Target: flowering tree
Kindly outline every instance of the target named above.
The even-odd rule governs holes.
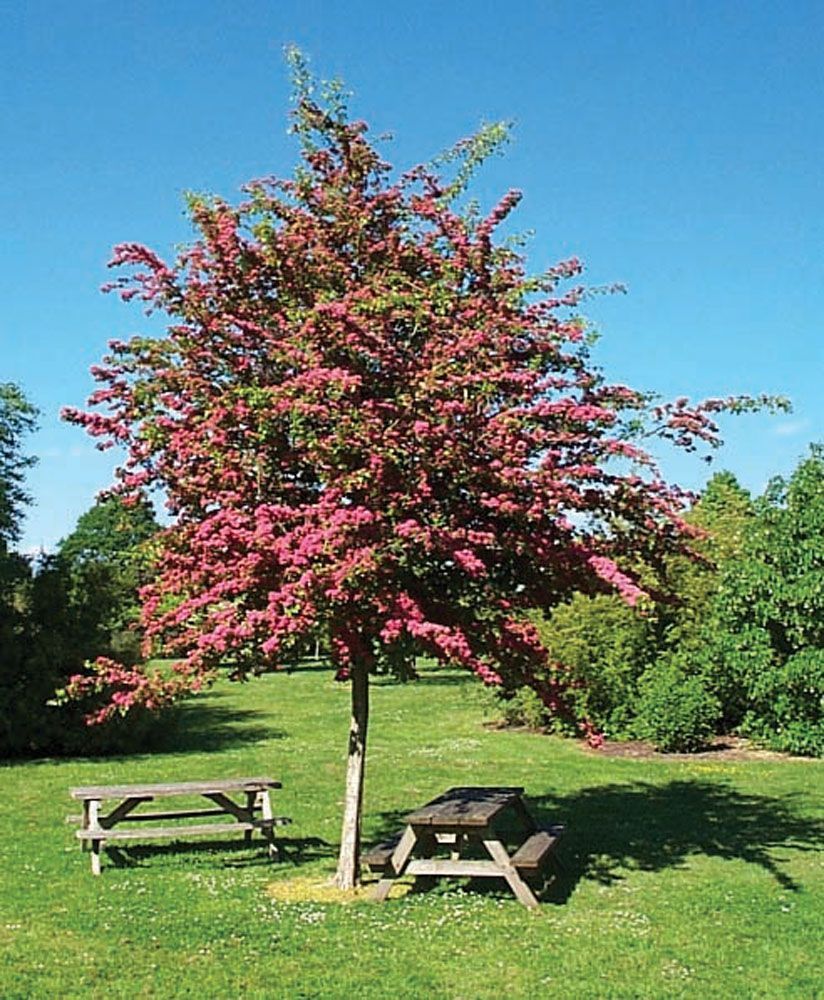
[[[110,354],[93,373],[102,386],[89,401],[96,409],[66,414],[106,445],[124,445],[129,455],[116,475],[125,494],[162,487],[174,522],[163,534],[159,576],[142,594],[146,636],[181,658],[172,681],[103,660],[94,675],[74,678],[72,693],[111,689],[112,701],[96,718],[140,702],[151,706],[204,684],[219,664],[231,662],[237,675],[277,665],[323,629],[336,665],[351,680],[352,706],[344,822],[337,880],[344,889],[357,881],[370,670],[403,663],[413,651],[466,667],[487,683],[531,683],[553,711],[565,707],[562,673],[546,670],[546,653],[523,609],[552,606],[572,592],[618,591],[631,604],[644,594],[631,566],[640,555],[648,566],[685,544],[681,493],[663,482],[637,440],[645,433],[664,435],[689,448],[718,436],[711,412],[751,400],[655,406],[646,394],[607,383],[589,362],[584,325],[575,312],[584,289],[560,287],[582,271],[575,258],[530,277],[518,252],[494,236],[521,196],[511,190],[487,217],[455,206],[474,167],[501,139],[500,128],[489,128],[454,148],[448,177],[421,166],[395,180],[367,138],[367,125],[350,119],[335,87],[316,99],[299,62],[295,128],[302,142],[302,163],[292,178],[253,181],[236,207],[214,198],[189,199],[198,238],[171,265],[136,243],[117,247],[112,264],[130,269],[109,287],[170,317],[167,336],[110,342]]]

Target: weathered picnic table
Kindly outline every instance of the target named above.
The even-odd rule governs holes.
[[[362,858],[371,870],[383,873],[374,894],[377,901],[385,900],[395,880],[401,876],[438,877],[503,878],[521,903],[530,908],[538,907],[538,900],[527,880],[542,873],[565,829],[559,824],[543,828],[538,825],[522,800],[523,787],[454,787],[405,817],[406,826],[398,836],[377,846]],[[519,844],[512,854],[504,842],[511,837],[502,830],[505,821],[517,823]],[[486,855],[479,858],[462,856],[473,850]],[[445,849],[449,851],[449,857],[435,857],[436,852]]]
[[[290,822],[286,817],[274,817],[269,790],[283,787],[279,781],[264,777],[224,779],[171,783],[129,784],[70,788],[70,797],[81,802],[83,810],[81,825],[76,834],[83,848],[91,847],[91,872],[99,876],[101,850],[109,841],[181,838],[243,831],[247,842],[251,841],[253,831],[258,830],[268,842],[270,856],[277,856],[274,826]],[[180,808],[151,812],[137,812],[139,807],[158,798],[195,795],[204,797],[212,803],[212,808]],[[156,821],[221,815],[231,816],[234,820],[224,823],[188,824],[173,826],[145,826],[141,828],[113,829],[125,820],[144,823]],[[110,800],[117,802],[109,812],[102,814],[103,803]],[[244,797],[240,802],[231,796],[239,793]]]

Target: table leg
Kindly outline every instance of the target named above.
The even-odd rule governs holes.
[[[512,865],[510,857],[504,846],[499,840],[490,838],[484,837],[483,844],[492,858],[501,868],[501,876],[506,880],[514,894],[522,904],[531,909],[537,908],[539,903],[534,893]]]
[[[417,834],[412,826],[407,826],[402,835],[387,865],[386,872],[376,887],[374,897],[375,901],[381,902],[386,899],[395,880],[402,872],[412,852],[417,840]]]
[[[90,823],[90,817],[89,800],[83,800],[82,805],[82,830],[88,830]],[[89,840],[81,840],[81,851],[89,851],[91,844]]]
[[[256,807],[261,805],[262,799],[262,794],[257,792],[246,791],[246,808],[252,820],[254,817]],[[244,841],[248,846],[252,841],[252,830],[247,830],[244,834]]]
[[[100,839],[96,838],[91,841],[91,870],[93,875],[98,876],[101,874],[101,852],[104,842]],[[88,800],[88,823],[87,828],[91,831],[96,831],[101,829],[99,818],[101,800]]]
[[[273,822],[268,822],[261,828],[264,836],[268,843],[270,857],[274,859],[279,859],[279,850],[275,840],[274,826]],[[270,793],[268,789],[264,789],[259,794],[259,800],[261,808],[261,817],[263,820],[272,821],[274,817],[270,797]]]
[[[459,860],[464,842],[464,835],[458,832],[455,836],[455,840],[450,853],[450,858],[453,860]]]
[[[538,825],[522,799],[518,797],[513,804],[514,810],[523,823],[527,833],[532,834],[538,830]]]
[[[447,842],[440,836],[424,829],[418,831],[417,841],[414,846],[416,856],[423,859],[432,858],[440,845]],[[417,875],[415,879],[415,888],[425,890],[433,887],[437,880],[437,876],[425,875]],[[450,846],[454,845],[460,836],[455,834],[447,834],[446,837],[450,838]],[[451,851],[451,858],[455,854]]]

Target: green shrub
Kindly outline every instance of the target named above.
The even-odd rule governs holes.
[[[638,697],[638,680],[654,657],[652,622],[616,596],[601,595],[591,598],[577,593],[570,602],[558,606],[547,619],[535,618],[540,636],[552,659],[563,665],[565,675],[571,675],[575,683],[568,691],[576,719],[588,719],[609,738],[620,738],[629,735]]]
[[[501,713],[502,721],[508,726],[523,726],[533,729],[540,729],[546,727],[550,722],[548,711],[539,697],[532,689],[526,687],[508,692],[496,689],[496,698]]]
[[[556,607],[548,618],[536,611],[530,618],[549,654],[549,674],[557,673],[570,712],[563,716],[553,714],[530,688],[495,690],[493,698],[505,724],[546,730],[560,735],[580,736],[580,722],[585,719],[610,738],[629,736],[638,695],[637,682],[653,655],[651,622],[615,596],[603,595],[591,597],[576,593],[569,602]]]
[[[807,648],[787,659],[783,664],[773,665],[754,673],[749,682],[751,704],[740,727],[743,733],[774,749],[810,756],[824,756],[824,648]]]
[[[824,503],[824,448],[815,445],[788,480],[774,479],[756,505],[756,518],[749,526],[741,553],[724,565],[720,586],[704,634],[702,671],[723,702],[725,719],[741,732],[777,749],[812,755],[824,754]]]
[[[656,749],[666,752],[690,752],[700,749],[714,733],[720,710],[720,701],[708,690],[701,677],[689,675],[675,663],[669,660],[661,660],[642,677],[640,685],[641,695],[638,704],[638,716],[635,725],[637,735],[652,742]]]

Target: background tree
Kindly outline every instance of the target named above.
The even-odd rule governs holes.
[[[728,471],[721,471],[712,476],[694,505],[685,517],[687,522],[702,532],[693,543],[694,552],[702,557],[698,559],[673,556],[666,568],[667,588],[677,599],[658,608],[659,645],[661,650],[701,646],[705,640],[704,627],[720,584],[720,574],[726,564],[741,554],[755,518],[755,506],[749,493],[741,487],[734,475]]]
[[[449,174],[418,166],[396,180],[366,137],[366,124],[348,118],[340,87],[332,85],[317,97],[301,59],[295,56],[297,103],[294,118],[303,160],[292,179],[252,181],[240,205],[194,196],[188,204],[198,237],[171,265],[136,243],[117,247],[112,264],[132,269],[110,286],[171,318],[167,336],[110,343],[110,354],[94,372],[101,385],[90,401],[99,409],[66,413],[106,444],[123,444],[129,455],[118,476],[123,491],[162,487],[175,523],[163,531],[160,573],[144,592],[143,619],[147,634],[181,657],[174,680],[103,661],[96,675],[75,678],[71,693],[111,691],[110,713],[134,703],[155,704],[207,681],[228,657],[239,674],[284,662],[322,627],[328,634],[335,665],[349,672],[352,702],[344,816],[337,882],[349,888],[357,879],[370,672],[420,651],[473,671],[486,683],[529,683],[554,712],[564,708],[564,672],[545,670],[546,654],[526,609],[552,607],[569,593],[619,592],[631,604],[644,593],[631,568],[640,555],[653,568],[687,544],[681,492],[664,484],[637,439],[646,429],[686,447],[718,439],[713,412],[758,405],[746,400],[655,405],[645,393],[606,383],[589,358],[584,324],[576,310],[584,289],[560,287],[582,271],[574,259],[531,277],[516,250],[492,237],[521,197],[511,190],[487,216],[454,207],[474,168],[504,137],[499,126],[459,144],[445,160]]]
[[[83,615],[86,636],[96,655],[106,655],[132,665],[140,659],[141,634],[136,626],[139,618],[139,588],[150,580],[153,569],[153,541],[159,529],[152,506],[145,498],[137,497],[134,503],[124,504],[119,497],[108,497],[99,500],[79,518],[74,530],[58,544],[58,557],[69,578],[74,604]]]
[[[587,718],[609,739],[619,739],[639,735],[639,709],[657,717],[657,725],[679,735],[664,742],[679,743],[678,749],[695,748],[707,734],[707,723],[719,722],[726,731],[742,718],[744,691],[732,675],[706,662],[707,620],[712,613],[724,565],[743,551],[748,529],[755,519],[754,502],[729,471],[716,473],[683,519],[701,532],[693,540],[690,555],[674,555],[666,560],[656,593],[662,599],[632,608],[615,596],[575,594],[546,616],[538,614],[534,619],[552,662],[561,663],[575,681],[567,697],[577,723]],[[576,721],[554,719],[532,696],[503,689],[498,693],[506,720],[575,732]],[[679,681],[690,688],[689,704],[702,710],[689,713],[675,696],[666,692]],[[684,736],[689,718],[700,719],[700,731]],[[661,716],[669,707],[677,717],[670,728]],[[658,732],[655,719],[642,721],[641,730]],[[641,698],[641,688],[648,689],[652,683],[660,696]],[[656,578],[641,566],[638,573],[654,584]],[[700,685],[706,687],[706,697],[699,696]],[[718,719],[718,705],[724,706],[724,714]]]
[[[137,588],[146,560],[138,546],[157,528],[150,509],[144,502],[126,510],[118,499],[104,501],[82,517],[75,532],[65,540],[58,555],[33,558],[21,555],[11,547],[19,538],[22,516],[29,500],[24,477],[36,459],[26,454],[25,439],[36,427],[37,411],[15,384],[1,384],[0,389],[0,756],[108,750],[120,746],[135,736],[138,718],[112,720],[115,724],[92,731],[82,726],[79,709],[74,708],[74,719],[50,704],[69,676],[82,671],[86,661],[102,654],[134,657],[134,639],[126,627],[129,618],[137,615]]]
[[[693,542],[699,560],[676,556],[669,560],[666,570],[667,585],[673,599],[657,604],[655,654],[639,682],[641,688],[659,693],[646,698],[636,706],[644,717],[636,728],[640,734],[651,736],[662,748],[682,750],[697,749],[708,734],[733,732],[740,722],[744,711],[746,693],[737,675],[725,668],[724,660],[707,657],[708,621],[713,619],[722,579],[727,569],[743,551],[756,518],[754,501],[731,472],[718,472],[711,479],[685,519],[704,533]],[[668,688],[684,688],[684,704],[680,695],[669,695]],[[688,733],[690,719],[696,720],[697,730]]]
[[[12,604],[13,618],[0,619],[0,746],[0,757],[103,753],[139,748],[146,750],[165,722],[142,709],[124,715],[109,712],[105,726],[83,726],[83,715],[99,707],[104,691],[83,707],[74,704],[60,708],[55,703],[56,692],[64,688],[70,677],[83,671],[91,658],[113,653],[113,645],[122,652],[121,636],[110,631],[111,586],[83,585],[60,555],[45,555],[33,561],[19,557]]]
[[[16,681],[20,673],[15,666],[23,647],[25,618],[20,604],[20,594],[30,577],[29,561],[12,550],[11,546],[19,537],[23,509],[29,498],[25,485],[25,473],[34,463],[35,459],[25,454],[24,445],[26,436],[36,429],[37,410],[26,398],[21,389],[13,383],[0,383],[0,755],[8,741],[5,737],[14,715]]]
[[[124,504],[119,497],[104,497],[96,501],[91,508],[81,515],[71,533],[59,542],[58,551],[63,558],[73,564],[102,563],[115,567],[130,563],[135,558],[135,553],[156,535],[159,526],[151,504],[144,497],[137,497],[133,503]]]
[[[755,505],[755,516],[749,524],[741,552],[725,564],[712,612],[704,626],[704,641],[698,662],[709,675],[721,675],[740,695],[733,703],[741,730],[776,748],[803,754],[824,754],[824,447],[816,445],[787,480],[777,476]]]
[[[0,383],[0,550],[8,551],[9,546],[19,538],[22,509],[31,500],[24,486],[26,471],[35,463],[36,459],[23,453],[23,442],[26,436],[36,429],[37,410],[26,398],[20,388],[13,383]]]

